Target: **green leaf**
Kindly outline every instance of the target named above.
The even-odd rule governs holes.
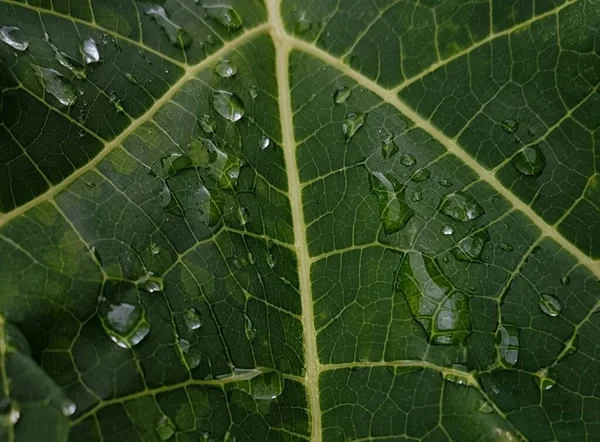
[[[0,0],[0,440],[14,442],[191,441],[569,441],[592,440],[598,435],[600,352],[597,336],[600,325],[600,190],[596,150],[600,142],[600,56],[598,52],[599,0],[447,0],[443,1],[153,0]]]

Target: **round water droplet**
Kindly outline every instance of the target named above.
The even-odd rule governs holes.
[[[417,163],[416,159],[413,155],[409,154],[403,154],[400,160],[402,165],[407,166],[412,166],[416,164]]]
[[[546,377],[535,377],[534,379],[540,390],[545,391],[552,389],[552,388],[556,383],[556,381],[550,378]]]
[[[444,214],[451,217],[456,220],[462,222],[473,220],[484,214],[484,210],[481,206],[470,194],[463,192],[457,192],[449,194],[445,197],[440,206],[440,211]]]
[[[236,95],[228,91],[221,90],[213,93],[211,101],[213,109],[222,117],[233,122],[239,121],[245,115],[245,108],[242,100]]]
[[[475,261],[479,259],[486,243],[489,241],[489,236],[486,230],[478,231],[462,239],[458,242],[457,246],[452,252],[456,259],[460,261]]]
[[[548,315],[552,317],[556,317],[561,313],[562,309],[562,304],[559,299],[554,296],[550,294],[542,294],[538,301],[538,305],[543,312]]]
[[[155,426],[155,430],[161,440],[165,441],[170,439],[174,435],[175,431],[175,426],[168,416],[162,415]]]
[[[216,122],[212,115],[207,114],[203,114],[198,120],[198,124],[204,132],[209,133],[214,133],[216,126]]]
[[[139,284],[139,288],[149,293],[154,293],[161,292],[162,290],[162,284],[159,282],[155,280],[148,280]]]
[[[19,421],[21,414],[21,409],[20,405],[17,401],[4,397],[0,402],[0,427],[9,427],[15,425]]]
[[[280,373],[276,371],[271,371],[254,377],[250,381],[250,394],[255,400],[270,401],[274,400],[282,394],[284,387],[284,380]]]
[[[195,330],[201,327],[201,319],[197,312],[194,308],[190,308],[184,312],[183,316],[184,322],[186,326],[189,330]]]
[[[75,413],[76,409],[76,404],[72,401],[68,399],[67,399],[62,403],[61,408],[62,413],[65,417],[69,417],[71,416]]]
[[[528,176],[537,177],[541,175],[546,165],[546,160],[544,155],[540,148],[536,145],[526,147],[515,155],[512,160],[512,162],[516,169],[522,174]]]
[[[30,45],[29,41],[22,39],[17,38],[14,34],[19,31],[19,27],[2,26],[0,29],[0,41],[1,41],[16,50],[21,51],[25,51]]]
[[[513,119],[505,119],[501,124],[502,129],[507,133],[512,134],[514,133],[518,130],[519,126],[519,122]]]
[[[264,136],[260,139],[259,143],[259,147],[263,150],[267,149],[270,145],[271,144],[271,140],[269,137],[265,136]]]
[[[219,61],[215,67],[215,72],[222,78],[230,78],[236,75],[237,71],[237,66],[233,63],[224,59]]]
[[[494,410],[492,405],[484,399],[481,398],[476,401],[475,406],[475,410],[478,412],[486,414],[492,413]]]
[[[422,168],[415,170],[411,177],[411,180],[416,183],[421,182],[426,180],[430,177],[430,173],[427,169],[423,168]]]
[[[349,142],[363,125],[364,125],[367,114],[361,113],[351,113],[347,115],[345,120],[342,125],[342,131],[345,136],[346,142]]]
[[[448,224],[445,224],[441,229],[441,233],[446,236],[453,235],[455,230],[453,226]]]
[[[347,87],[340,87],[335,91],[334,96],[334,101],[337,105],[343,103],[349,99],[352,94],[352,89]]]

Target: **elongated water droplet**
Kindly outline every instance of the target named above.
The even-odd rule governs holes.
[[[13,33],[15,33],[20,30],[18,27],[2,26],[0,29],[0,41],[8,45],[14,49],[20,51],[25,51],[30,45],[29,41],[22,39],[17,38]]]
[[[334,96],[334,102],[337,104],[341,104],[348,100],[351,97],[352,93],[352,89],[347,87],[340,87],[335,91]]]
[[[61,405],[61,409],[62,413],[65,417],[69,417],[71,416],[75,413],[76,409],[76,404],[72,401],[68,399],[65,399]]]
[[[184,322],[186,326],[189,330],[195,330],[201,327],[201,319],[197,312],[194,308],[189,308],[184,312],[183,316]]]
[[[445,372],[443,375],[443,379],[450,382],[454,383],[458,385],[468,385],[469,381],[467,376],[465,375],[461,375],[457,373],[449,372]]]
[[[364,125],[367,114],[363,113],[351,113],[346,116],[346,120],[342,123],[342,130],[345,136],[346,142],[349,142],[363,125]]]
[[[267,149],[270,145],[271,144],[271,140],[269,137],[265,136],[264,136],[260,139],[259,143],[259,147],[263,150]]]
[[[536,376],[534,379],[541,391],[546,391],[551,389],[556,383],[556,381],[550,378],[546,377],[542,377]]]
[[[410,252],[401,265],[396,281],[395,289],[405,296],[412,314],[425,331],[430,342],[437,345],[461,345],[471,331],[469,303],[468,296],[454,288],[438,267],[433,259],[416,252]]]
[[[175,426],[169,417],[162,415],[158,421],[155,427],[156,432],[161,440],[164,441],[168,440],[174,435],[175,431]]]
[[[236,95],[228,91],[221,90],[213,93],[211,101],[213,109],[222,117],[233,122],[239,121],[245,115],[245,108],[242,100]]]
[[[489,402],[484,399],[480,398],[475,404],[475,410],[478,412],[486,414],[492,413],[494,411],[493,407]]]
[[[101,58],[99,49],[96,42],[92,38],[88,38],[83,41],[81,46],[80,51],[84,58],[84,63],[87,65],[100,62],[100,58]]]
[[[145,9],[145,14],[154,19],[161,29],[162,29],[172,45],[180,49],[187,49],[193,44],[193,37],[187,32],[169,18],[164,8],[158,5],[150,5]]]
[[[401,164],[405,166],[412,166],[416,164],[417,163],[416,159],[413,155],[409,154],[403,154],[401,158],[400,159]]]
[[[392,157],[399,152],[399,148],[398,147],[395,143],[393,138],[395,137],[391,136],[390,137],[383,141],[382,142],[382,146],[381,151],[383,159],[385,160]]]
[[[512,160],[512,162],[516,169],[522,174],[528,176],[537,177],[541,175],[545,167],[546,161],[544,154],[538,146],[535,145],[526,147],[515,155]]]
[[[234,9],[229,7],[223,6],[208,6],[205,4],[203,4],[204,7],[208,16],[231,32],[236,30],[240,28],[243,24],[243,20]]]
[[[443,226],[442,225],[441,232],[442,234],[448,236],[453,235],[455,230],[453,226],[448,224],[447,224]]]
[[[519,350],[519,331],[517,327],[510,325],[501,326],[496,337],[496,342],[501,362],[510,367],[514,366],[518,360]]]
[[[240,206],[237,211],[237,213],[238,219],[241,225],[244,226],[250,221],[250,214],[248,210],[244,207]]]
[[[268,266],[271,268],[274,268],[276,264],[276,260],[275,256],[269,253],[267,253],[266,261]]]
[[[144,308],[139,304],[128,303],[124,302],[116,304],[112,304],[104,300],[100,304],[99,309],[100,317],[107,333],[116,344],[123,348],[129,348],[138,344],[147,336],[150,331],[150,326],[147,320]]]
[[[507,133],[512,134],[514,133],[518,130],[519,126],[519,122],[513,119],[505,119],[501,124],[502,129]]]
[[[430,176],[430,172],[425,168],[421,168],[416,170],[415,170],[411,177],[411,181],[418,183],[427,180]]]
[[[198,123],[202,130],[207,133],[214,133],[216,126],[216,122],[213,116],[208,114],[204,114],[198,119]]]
[[[561,277],[560,280],[561,285],[566,286],[570,285],[571,279],[569,275],[565,275]]]
[[[550,294],[542,294],[538,301],[538,305],[542,312],[549,316],[554,317],[558,316],[562,311],[562,304],[559,299],[554,296]]]
[[[441,180],[439,180],[438,183],[443,187],[444,187],[448,188],[452,186],[452,183],[450,181],[443,179]]]
[[[452,252],[455,258],[460,261],[475,261],[479,259],[483,250],[485,245],[490,239],[487,231],[483,230],[482,231],[478,231],[464,238],[459,241],[456,248],[452,250]]]
[[[254,327],[252,322],[248,316],[245,316],[245,333],[247,338],[249,342],[253,342],[255,340],[257,333],[256,329]]]
[[[21,414],[21,409],[20,405],[17,401],[4,397],[0,402],[0,427],[9,427],[15,425],[19,421]]]
[[[449,194],[445,197],[440,206],[440,211],[444,214],[451,217],[456,220],[462,222],[473,220],[484,214],[484,210],[480,205],[470,194],[463,192],[457,192]]]
[[[395,376],[400,375],[402,375],[414,372],[423,370],[423,368],[421,367],[409,366],[400,366],[388,365],[386,368],[388,372]]]
[[[171,176],[173,176],[182,171],[193,166],[192,159],[188,155],[180,153],[175,153],[170,155],[163,157],[159,160],[160,168],[158,175],[164,178]]]
[[[303,35],[305,34],[312,29],[314,23],[306,19],[305,15],[304,14],[296,21],[294,29],[296,35]]]
[[[215,72],[222,78],[230,78],[236,75],[237,71],[237,68],[235,64],[227,60],[224,59],[219,61],[215,67]]]
[[[162,282],[157,280],[149,279],[139,284],[138,287],[148,293],[153,293],[162,292]]]
[[[414,216],[414,212],[405,201],[404,194],[404,188],[392,177],[379,172],[373,172],[372,189],[379,202],[380,216],[386,233],[390,234],[395,233],[402,229],[410,220]]]
[[[134,85],[138,85],[138,82],[136,78],[130,73],[126,73],[125,76],[128,81],[132,84]]]
[[[51,94],[53,96],[64,106],[71,106],[76,102],[78,95],[77,90],[71,81],[55,70],[32,64],[32,68],[39,81],[44,87],[47,93]]]
[[[514,249],[511,245],[503,242],[498,243],[498,247],[502,250],[506,252],[512,252]]]

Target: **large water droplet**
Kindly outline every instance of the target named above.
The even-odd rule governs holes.
[[[162,415],[155,426],[155,430],[161,440],[165,441],[170,439],[174,435],[175,431],[175,426],[169,417]]]
[[[416,164],[417,163],[416,159],[413,155],[409,154],[403,154],[400,159],[401,164],[405,166],[412,166]]]
[[[411,177],[411,181],[418,183],[426,180],[430,177],[430,173],[427,169],[423,168],[422,168],[415,170]]]
[[[396,280],[396,289],[401,292],[406,298],[413,316],[421,325],[425,331],[429,340],[432,344],[445,345],[459,345],[463,343],[471,330],[469,311],[469,301],[467,295],[455,289],[441,272],[433,259],[416,252],[411,252],[403,262]]]
[[[230,78],[236,75],[237,71],[237,66],[233,63],[227,60],[223,59],[216,64],[215,68],[215,72],[222,78]]]
[[[3,26],[0,29],[0,41],[8,45],[14,49],[20,51],[25,51],[30,45],[29,41],[23,39],[19,39],[13,35],[12,36],[13,32],[19,31],[19,27]]]
[[[230,31],[233,31],[238,29],[243,25],[243,21],[236,11],[232,8],[224,6],[208,6],[205,4],[203,4],[207,14],[210,17],[216,22],[225,27]]]
[[[457,192],[449,194],[445,197],[440,206],[440,211],[444,214],[451,217],[456,220],[462,222],[473,220],[484,214],[484,210],[480,205],[470,194],[463,192]]]
[[[519,331],[517,327],[510,325],[505,325],[500,327],[496,337],[496,342],[500,359],[504,364],[511,367],[515,365],[518,359],[519,351]]]
[[[265,136],[264,136],[260,139],[259,143],[259,147],[263,150],[267,149],[270,145],[271,144],[271,140],[269,137]]]
[[[198,120],[198,124],[204,132],[209,133],[214,133],[216,126],[216,122],[213,116],[208,114],[203,114]]]
[[[201,319],[197,312],[194,308],[189,308],[184,312],[183,316],[184,322],[186,326],[189,330],[195,330],[201,327]]]
[[[562,304],[559,299],[554,296],[550,294],[542,294],[539,298],[538,305],[542,312],[552,317],[558,316],[562,311]]]
[[[193,38],[190,34],[175,23],[171,21],[163,7],[158,5],[150,5],[145,9],[145,14],[154,19],[170,41],[172,45],[180,49],[187,49],[193,44]]]
[[[513,164],[520,173],[527,176],[539,177],[545,168],[546,160],[544,155],[539,146],[535,145],[526,147],[515,155],[512,160]]]
[[[453,226],[448,224],[447,224],[443,226],[442,225],[441,232],[442,234],[448,236],[453,235],[455,230]]]
[[[256,400],[270,401],[275,399],[280,396],[284,388],[284,380],[280,373],[276,371],[270,371],[259,375],[251,379],[248,393]]]
[[[72,106],[76,101],[79,94],[72,82],[57,71],[53,69],[47,68],[32,64],[31,66],[35,74],[39,81],[48,93],[55,97],[63,106]]]
[[[414,216],[414,212],[405,201],[404,194],[404,188],[392,177],[379,172],[373,172],[372,189],[379,202],[380,216],[386,233],[390,234],[395,233],[402,229],[410,220]]]
[[[483,250],[485,245],[490,239],[487,231],[484,230],[478,231],[462,239],[458,242],[457,247],[452,250],[453,255],[460,261],[474,261],[479,259]]]
[[[145,310],[140,304],[128,303],[124,302],[116,304],[112,304],[105,300],[102,300],[99,307],[99,312],[101,320],[107,333],[116,344],[123,348],[129,348],[138,344],[147,336],[150,331],[150,326],[146,318]]]
[[[0,427],[9,427],[15,425],[19,421],[21,414],[21,409],[20,405],[17,401],[4,397],[0,402]]]
[[[80,51],[84,58],[84,63],[87,65],[100,62],[100,52],[96,42],[92,38],[88,38],[83,41],[81,46]]]
[[[346,142],[349,142],[354,136],[360,128],[364,125],[367,114],[363,113],[351,113],[347,115],[345,120],[342,125],[342,130],[345,136]]]
[[[519,122],[513,119],[505,119],[501,124],[502,129],[507,133],[512,134],[514,133],[518,130],[519,126]]]
[[[77,408],[75,403],[69,399],[65,399],[61,405],[61,410],[62,414],[66,417],[70,417],[71,416],[75,413],[76,409]]]
[[[211,101],[213,109],[222,117],[233,122],[239,121],[245,115],[245,109],[243,101],[236,95],[228,91],[220,90],[213,93]]]
[[[335,91],[334,96],[334,102],[337,104],[341,104],[348,100],[352,94],[352,89],[348,87],[340,87]]]

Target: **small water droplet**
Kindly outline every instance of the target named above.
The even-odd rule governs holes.
[[[554,317],[558,316],[562,311],[562,304],[559,299],[554,296],[550,294],[542,294],[539,298],[538,305],[542,312],[549,316]]]
[[[150,331],[150,326],[147,320],[144,308],[139,304],[128,303],[124,302],[116,304],[112,304],[105,300],[102,300],[99,307],[99,312],[101,320],[110,338],[118,345],[123,348],[129,348],[138,344],[147,336]]]
[[[337,104],[341,104],[348,100],[351,97],[352,93],[352,89],[344,86],[345,87],[340,87],[335,91],[334,96],[334,102]]]
[[[505,119],[501,124],[501,126],[504,132],[511,134],[513,134],[518,130],[519,126],[519,122],[513,119]]]
[[[237,216],[239,221],[242,226],[245,226],[250,220],[250,214],[248,210],[244,207],[240,206],[237,211]]]
[[[92,38],[88,38],[83,41],[81,46],[80,51],[84,58],[84,63],[87,65],[100,62],[100,52],[96,42]]]
[[[21,414],[21,409],[20,405],[17,401],[4,397],[0,402],[0,427],[9,427],[15,425],[19,421]]]
[[[414,212],[405,201],[404,196],[404,188],[392,177],[379,172],[373,172],[372,189],[379,203],[380,215],[386,233],[390,234],[395,233],[402,229],[410,220],[414,216]]]
[[[161,29],[162,29],[172,45],[180,49],[187,49],[193,44],[193,36],[183,29],[169,18],[164,8],[158,5],[151,5],[146,8],[145,13],[148,16],[154,19]]]
[[[342,130],[345,136],[346,142],[349,142],[363,125],[364,125],[367,114],[363,113],[351,113],[346,116],[346,120],[342,123]]]
[[[571,279],[569,275],[565,275],[561,277],[560,280],[561,285],[566,286],[570,285]]]
[[[528,176],[537,177],[541,175],[546,165],[546,160],[544,155],[540,148],[536,145],[526,147],[515,155],[512,160],[512,162],[516,169],[522,174]]]
[[[230,78],[236,75],[237,71],[237,66],[233,63],[225,59],[221,59],[215,67],[215,72],[222,78]]]
[[[269,137],[265,136],[264,136],[260,139],[259,143],[259,147],[263,150],[267,149],[270,145],[271,144],[271,140]]]
[[[534,379],[541,391],[546,391],[551,389],[556,383],[556,381],[550,378],[546,377],[542,377],[536,376]]]
[[[411,177],[411,181],[418,183],[427,180],[430,176],[430,172],[425,168],[420,168],[416,170],[415,170]]]
[[[498,243],[498,247],[502,250],[506,252],[512,252],[514,249],[511,245],[503,242]]]
[[[456,248],[452,250],[452,252],[456,259],[460,261],[474,261],[479,259],[483,250],[485,245],[490,239],[487,231],[483,230],[482,231],[478,231],[464,238],[459,241]]]
[[[421,201],[422,198],[421,193],[417,192],[413,194],[412,199],[413,202],[417,202]]]
[[[32,64],[31,66],[40,83],[45,88],[46,92],[53,96],[64,106],[72,106],[76,101],[79,94],[72,82],[57,71],[53,69],[47,68]]]
[[[299,35],[303,35],[310,31],[312,29],[313,25],[312,21],[307,20],[304,14],[296,21],[294,29],[295,30],[295,34]]]
[[[403,154],[401,157],[400,161],[402,165],[407,166],[412,166],[416,164],[417,163],[416,159],[413,155],[409,154]]]
[[[152,255],[157,255],[159,254],[161,249],[160,248],[157,244],[153,243],[151,243],[150,246],[150,251]]]
[[[156,280],[149,279],[140,283],[139,283],[138,287],[148,293],[154,293],[161,292],[162,290],[162,284],[161,282]]]
[[[161,440],[164,441],[168,440],[174,435],[175,431],[175,426],[169,417],[162,415],[155,426],[155,430]]]
[[[29,41],[22,39],[18,39],[12,34],[21,30],[17,27],[3,26],[0,29],[0,41],[8,45],[14,49],[20,51],[25,51],[30,45]]]
[[[480,205],[470,194],[463,192],[457,192],[446,195],[440,206],[440,211],[444,214],[451,217],[456,220],[462,222],[473,220],[484,214],[484,210]]]
[[[258,96],[258,90],[257,86],[252,86],[249,88],[249,92],[252,99],[256,99]]]
[[[216,122],[213,116],[208,114],[203,114],[198,120],[198,124],[204,132],[209,133],[214,133],[216,126]]]
[[[61,409],[62,413],[65,417],[69,417],[71,416],[75,413],[76,409],[76,404],[72,401],[68,399],[67,399],[65,400],[64,400],[61,406]]]
[[[276,264],[276,260],[275,256],[269,253],[268,253],[266,257],[266,260],[267,264],[270,268],[274,268]]]
[[[443,179],[441,180],[439,180],[438,183],[443,187],[444,187],[448,188],[452,186],[452,183],[450,181]]]
[[[208,6],[203,3],[203,5],[208,16],[214,20],[214,21],[223,26],[229,31],[234,31],[238,29],[243,25],[243,21],[236,11],[232,8],[224,6]]]
[[[518,359],[519,351],[519,331],[517,327],[510,325],[505,325],[500,327],[496,339],[500,360],[506,365],[511,367],[515,365]]]
[[[253,342],[256,338],[257,332],[252,323],[252,322],[248,316],[245,316],[245,333],[247,338],[249,342]]]
[[[399,152],[399,147],[395,144],[393,136],[389,136],[387,139],[382,141],[382,146],[381,151],[383,159],[385,160],[392,157]]]
[[[452,235],[453,235],[455,230],[453,226],[448,224],[442,226],[441,231],[442,234],[447,236]]]
[[[478,412],[486,414],[492,413],[494,411],[493,407],[489,402],[484,399],[481,398],[476,401],[475,406],[475,410]]]
[[[138,82],[136,78],[130,73],[126,73],[125,76],[126,78],[129,82],[130,83],[134,85],[138,85]]]
[[[233,122],[239,121],[245,115],[245,108],[242,100],[236,95],[228,91],[221,90],[213,93],[211,100],[213,109],[222,117]]]
[[[189,330],[195,330],[201,327],[201,319],[197,312],[194,308],[189,308],[184,312],[183,316],[184,322],[186,326]]]
[[[443,375],[443,379],[458,385],[468,385],[468,378],[459,374],[450,372],[445,372]]]

